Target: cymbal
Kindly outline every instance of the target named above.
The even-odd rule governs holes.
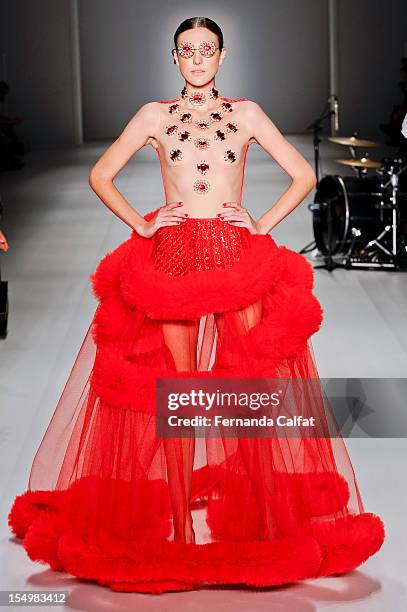
[[[334,136],[332,137],[327,137],[327,140],[334,143],[347,146],[360,147],[377,147],[378,145],[376,142],[369,140],[359,138],[355,136],[348,137]]]
[[[346,159],[336,159],[334,160],[340,164],[352,166],[356,167],[371,168],[379,168],[383,165],[381,162],[365,157],[363,157],[359,159],[354,158]]]

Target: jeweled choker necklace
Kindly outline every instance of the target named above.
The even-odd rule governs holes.
[[[190,103],[194,106],[201,106],[205,104],[207,100],[206,94],[198,90],[188,91],[185,85],[181,91],[181,96],[183,99],[187,98]],[[210,91],[209,98],[213,99],[217,99],[219,97],[219,93],[216,87],[212,87]]]

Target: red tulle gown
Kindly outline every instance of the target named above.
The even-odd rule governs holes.
[[[99,303],[52,418],[34,458],[27,490],[16,498],[9,514],[10,529],[20,538],[29,558],[84,579],[94,580],[115,590],[157,593],[174,590],[190,590],[207,584],[279,585],[299,580],[350,572],[380,548],[385,535],[381,518],[364,510],[354,473],[343,439],[334,433],[336,426],[318,377],[310,338],[320,327],[323,312],[313,290],[313,268],[302,255],[276,243],[270,235],[251,235],[248,230],[217,218],[190,218],[182,224],[160,228],[150,240],[136,233],[103,258],[90,278]],[[241,438],[222,431],[206,437],[159,438],[156,434],[156,379],[166,377],[258,377],[318,380],[320,393],[305,399],[297,392],[302,411],[315,416],[327,437],[306,438],[300,433],[284,437]],[[149,220],[159,209],[144,216]]]

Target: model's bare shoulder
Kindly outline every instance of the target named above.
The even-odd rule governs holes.
[[[147,112],[153,113],[157,113],[157,112],[160,108],[160,102],[158,101],[150,101],[145,103],[139,108],[144,112],[149,113]]]
[[[240,98],[238,102],[237,108],[239,109],[239,113],[248,126],[253,124],[258,118],[265,114],[258,103],[250,99],[244,98]]]
[[[145,123],[150,129],[150,133],[155,133],[157,130],[159,125],[161,109],[160,103],[156,101],[152,101],[144,104],[138,109],[137,114]]]
[[[248,142],[250,144],[259,144],[254,136],[256,124],[264,113],[261,108],[259,104],[252,100],[247,98],[243,98],[239,100],[239,108],[241,119],[244,124],[249,135],[251,136]]]
[[[246,118],[249,120],[254,121],[258,118],[264,115],[264,111],[258,103],[253,100],[245,99],[241,106]]]
[[[159,102],[155,101],[149,101],[138,108],[126,127],[121,137],[123,140],[123,135],[128,134],[130,139],[136,139],[141,138],[144,140],[144,144],[152,144],[159,131],[160,125],[160,119],[161,111]]]

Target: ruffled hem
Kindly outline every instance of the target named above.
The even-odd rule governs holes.
[[[356,568],[379,549],[384,539],[384,527],[380,518],[372,513],[364,513],[321,522],[310,527],[308,532],[269,540],[237,541],[217,541],[206,544],[184,544],[176,541],[156,540],[152,542],[113,538],[107,531],[84,537],[64,521],[59,512],[62,500],[61,492],[27,491],[16,498],[9,516],[9,524],[13,532],[21,539],[30,559],[48,565],[54,570],[65,571],[80,578],[96,581],[117,591],[157,593],[195,589],[202,585],[241,584],[258,587],[276,586],[311,578],[346,573]]]

